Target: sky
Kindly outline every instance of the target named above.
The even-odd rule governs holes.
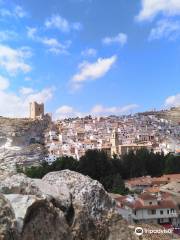
[[[180,105],[180,0],[174,0],[45,0],[0,0],[0,116],[23,117],[28,116],[28,107],[30,101],[44,102],[46,111],[52,113],[54,119],[88,115],[99,116],[127,114],[154,109],[164,109]]]

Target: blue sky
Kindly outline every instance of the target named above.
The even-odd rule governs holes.
[[[47,111],[52,112],[55,118],[89,114],[96,115],[123,114],[146,110],[166,108],[180,105],[180,0],[174,0],[78,0],[13,0],[0,0],[0,115],[24,117],[28,114],[28,103],[32,101],[45,102]]]

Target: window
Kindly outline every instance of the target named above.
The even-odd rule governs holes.
[[[175,212],[174,209],[171,209],[171,213],[174,213]]]
[[[134,215],[136,215],[136,211],[134,211]]]
[[[154,215],[156,214],[156,210],[151,210],[151,214]]]
[[[149,205],[152,205],[152,202],[149,202]]]
[[[167,210],[167,214],[171,213],[169,212],[171,211]]]
[[[160,214],[163,215],[163,210],[160,210]]]

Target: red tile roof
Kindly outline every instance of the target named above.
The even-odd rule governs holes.
[[[142,193],[139,197],[140,199],[145,200],[156,200],[157,199],[156,195],[148,194],[150,193],[144,192],[146,193]]]

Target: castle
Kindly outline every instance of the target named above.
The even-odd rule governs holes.
[[[28,116],[32,119],[42,119],[44,116],[44,105],[43,103],[39,104],[38,103],[34,101],[35,102],[31,102],[29,108],[30,112],[30,116]]]

